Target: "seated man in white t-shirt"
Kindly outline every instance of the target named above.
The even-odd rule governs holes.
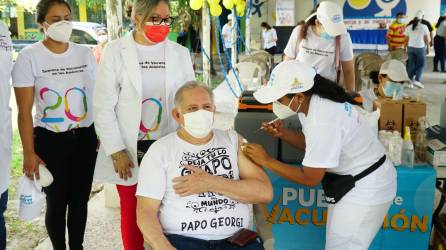
[[[179,89],[175,96],[175,108],[172,113],[176,121],[181,125],[179,130],[160,139],[151,146],[141,162],[137,191],[137,223],[146,241],[155,249],[179,249],[184,250],[207,249],[264,249],[259,238],[255,238],[244,247],[237,247],[226,240],[241,229],[248,227],[250,218],[248,204],[267,203],[273,199],[272,186],[265,172],[246,157],[241,150],[242,139],[234,130],[224,131],[212,129],[213,119],[215,109],[212,92],[206,87],[194,82],[189,82]]]

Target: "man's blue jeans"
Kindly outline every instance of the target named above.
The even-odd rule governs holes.
[[[8,192],[7,190],[1,194],[0,201],[0,250],[2,250],[6,249],[6,229],[4,215],[5,210],[6,212],[8,197]]]
[[[425,64],[426,58],[426,48],[422,48],[408,47],[408,75],[410,79],[410,80],[414,80],[414,75],[416,81],[420,81],[422,76]]]
[[[263,244],[259,237],[248,244],[246,246],[242,247],[237,246],[230,243],[225,240],[210,240],[210,241],[193,238],[180,235],[171,234],[166,236],[169,241],[176,249],[181,250],[198,250],[196,249],[205,250],[264,250]]]

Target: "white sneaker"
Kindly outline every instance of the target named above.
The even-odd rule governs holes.
[[[407,87],[411,89],[415,88],[414,87],[413,81],[409,81]]]
[[[414,85],[419,88],[424,88],[424,86],[421,82],[417,81],[413,81],[413,85]]]

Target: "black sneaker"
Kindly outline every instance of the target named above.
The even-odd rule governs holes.
[[[446,70],[441,70],[441,73],[446,73]]]
[[[433,69],[433,72],[439,72],[439,70],[437,69]]]

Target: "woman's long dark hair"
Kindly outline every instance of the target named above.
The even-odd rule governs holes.
[[[438,20],[437,21],[436,26],[435,24],[435,28],[438,28],[442,22],[446,19],[446,16],[440,16]]]
[[[309,90],[302,93],[307,96],[313,95],[317,95],[323,98],[339,103],[343,103],[347,102],[354,105],[359,105],[361,104],[354,100],[353,96],[346,92],[345,89],[334,82],[325,78],[318,74],[315,75],[314,82],[314,86]]]
[[[266,22],[262,22],[261,25],[261,27],[266,28],[268,30],[270,30],[272,27]]]
[[[301,37],[301,39],[306,39],[309,27],[310,27],[316,24],[316,15],[312,16],[307,22],[304,20],[299,21],[296,26],[301,26],[299,37]],[[310,15],[316,13],[317,9],[319,6],[319,4],[317,4],[315,8],[310,12]]]

